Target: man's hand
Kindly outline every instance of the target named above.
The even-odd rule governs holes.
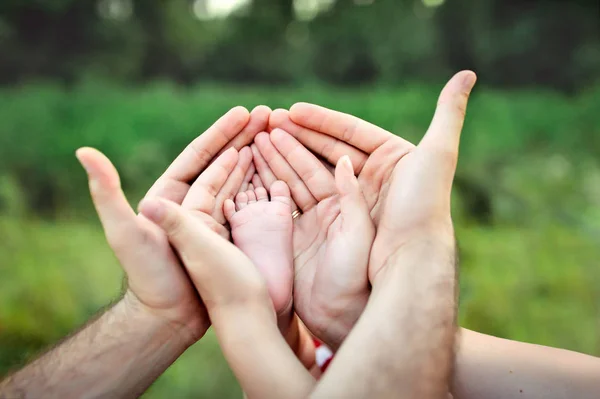
[[[90,191],[109,242],[126,273],[129,285],[124,298],[93,321],[30,364],[0,382],[0,397],[138,397],[167,367],[204,334],[209,324],[205,309],[162,230],[144,217],[136,215],[128,203],[121,189],[118,174],[108,159],[96,150],[82,148],[76,154],[89,175]],[[218,222],[219,214],[213,210],[236,184],[252,173],[248,166],[250,149],[238,151],[251,142],[257,133],[264,130],[270,113],[268,107],[260,106],[250,113],[242,107],[233,108],[186,148],[151,189],[147,198],[166,198],[181,204],[188,197],[186,206],[206,220],[213,219],[212,228],[226,236]],[[208,168],[208,164],[219,154],[223,154]]]
[[[270,135],[260,133],[256,138],[253,148],[254,161],[261,183],[268,187],[278,178],[287,182],[290,187],[294,200],[303,213],[295,220],[293,240],[294,246],[294,308],[309,330],[335,350],[337,349],[364,309],[370,293],[366,269],[375,232],[368,208],[348,157],[342,157],[338,163],[334,177],[328,168],[294,138],[280,129],[274,129]]]
[[[77,156],[88,173],[91,194],[105,231],[107,239],[124,269],[128,279],[128,291],[125,297],[137,309],[149,312],[162,320],[191,344],[198,340],[210,325],[205,311],[162,230],[140,215],[136,215],[128,203],[121,189],[117,172],[108,159],[95,150],[85,148],[78,151]],[[222,202],[238,190],[251,161],[249,148],[238,153],[235,148],[248,144],[259,131],[263,130],[269,114],[268,107],[257,107],[250,116],[242,106],[228,112],[203,134],[193,141],[173,163],[147,194],[147,198],[165,198],[183,204],[186,208],[198,210],[203,216],[209,226],[223,236],[228,238],[228,233],[222,225]],[[229,146],[233,147],[223,153],[205,172],[201,173],[221,150]]]
[[[301,103],[295,105],[289,110],[274,110],[269,123],[271,129],[279,128],[288,132],[300,142],[295,143],[273,130],[272,141],[278,151],[277,155],[287,161],[283,167],[278,163],[268,164],[278,178],[285,180],[282,175],[285,171],[306,188],[315,193],[312,207],[334,208],[331,178],[326,176],[326,170],[302,145],[332,164],[336,164],[342,156],[348,155],[358,176],[359,185],[365,197],[378,232],[369,263],[369,277],[374,278],[384,265],[386,258],[410,236],[425,234],[425,228],[444,234],[447,240],[453,240],[452,231],[449,215],[449,193],[457,157],[458,141],[468,95],[476,77],[472,72],[465,71],[455,75],[442,92],[434,119],[426,136],[418,147],[399,137],[376,126],[352,116],[313,105]],[[366,269],[346,268],[336,277],[358,282],[366,273]],[[323,237],[329,226],[327,222],[318,224],[306,219],[307,230],[313,232],[315,237]],[[334,281],[321,281],[322,286],[332,286]],[[363,290],[368,290],[368,281],[363,279]],[[395,187],[393,196],[388,195],[392,183]],[[320,313],[331,313],[327,303],[320,303],[329,310]],[[357,310],[356,320],[362,311],[362,308]],[[303,251],[299,251],[298,260],[303,256]],[[450,140],[452,148],[444,146]],[[315,240],[319,247],[323,242]],[[302,223],[303,214],[298,224]]]
[[[314,380],[294,355],[279,331],[273,306],[265,281],[258,269],[242,251],[207,227],[197,212],[189,211],[169,201],[150,199],[141,202],[140,211],[164,230],[181,258],[192,281],[204,301],[223,351],[242,388],[249,398],[295,398],[306,397],[314,385]]]
[[[464,72],[454,77],[442,91],[434,119],[425,136],[417,147],[405,147],[396,160],[393,148],[399,146],[393,138],[381,144],[364,163],[361,174],[367,173],[371,183],[380,184],[379,192],[365,183],[363,191],[371,193],[372,215],[379,227],[371,252],[368,270],[373,289],[370,300],[361,318],[334,360],[318,391],[322,397],[362,397],[367,394],[388,398],[396,385],[397,392],[394,397],[441,398],[448,394],[454,358],[456,323],[456,270],[457,266],[450,209],[450,195],[458,154],[458,148],[468,97],[476,79],[472,72]],[[358,144],[364,122],[356,120],[352,125],[345,125],[343,136]],[[388,168],[371,171],[375,154],[380,159],[392,159],[396,162]],[[351,375],[370,375],[367,381],[354,382]],[[368,373],[376,367],[386,371],[375,375]],[[343,364],[355,363],[355,370],[348,370]],[[377,181],[377,172],[386,179]],[[325,122],[321,120],[321,126],[328,126]]]

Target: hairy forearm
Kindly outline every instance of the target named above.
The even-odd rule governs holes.
[[[389,258],[387,267],[380,272],[373,284],[372,294],[364,313],[342,347],[315,393],[315,397],[378,397],[435,398],[443,397],[448,391],[448,383],[454,359],[454,340],[456,329],[455,261],[453,245],[439,248],[427,243],[414,247],[406,247]]]
[[[142,312],[126,297],[101,316],[21,370],[7,377],[0,385],[0,398],[76,397],[87,398],[126,398],[139,396],[188,346],[172,327],[149,314]]]
[[[598,398],[600,391],[600,359],[575,352],[502,339],[463,329],[460,334],[453,384],[453,394],[456,399],[495,398],[542,398],[547,399],[580,398]]]

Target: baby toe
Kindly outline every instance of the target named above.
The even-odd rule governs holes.
[[[263,187],[259,187],[255,189],[255,193],[257,200],[257,201],[262,202],[268,201],[268,194],[265,188]]]
[[[236,207],[234,201],[230,199],[226,199],[224,202],[223,207],[224,216],[225,216],[228,222],[232,219],[235,213],[236,209]]]
[[[248,205],[248,197],[246,193],[247,192],[237,193],[235,200],[236,204],[236,208],[238,211],[244,208]]]
[[[276,201],[291,205],[292,202],[291,197],[290,190],[288,186],[285,182],[281,181],[275,181],[271,186],[270,191],[271,197],[271,201]]]
[[[264,187],[264,185],[259,175],[257,174],[255,174],[252,178],[252,184],[254,185],[255,189],[260,187]]]
[[[246,193],[246,194],[248,198],[248,204],[256,203],[257,199],[254,190],[248,190]]]

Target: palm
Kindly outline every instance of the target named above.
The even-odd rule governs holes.
[[[294,250],[294,266],[295,270],[294,287],[294,305],[297,312],[310,330],[319,336],[323,326],[319,325],[320,321],[316,316],[315,310],[319,311],[319,300],[310,294],[314,292],[325,294],[332,291],[330,287],[323,291],[316,288],[323,285],[324,277],[330,274],[327,268],[332,264],[325,262],[330,257],[332,238],[329,232],[331,227],[339,217],[339,203],[335,195],[321,201],[315,206],[303,214],[295,223],[293,236]]]
[[[344,155],[348,155],[358,175],[359,183],[368,204],[373,221],[377,227],[377,235],[371,251],[369,266],[369,276],[373,277],[380,269],[392,250],[406,241],[407,233],[413,234],[418,227],[448,228],[452,224],[446,219],[442,225],[427,226],[441,211],[449,216],[449,195],[456,162],[458,143],[469,91],[474,81],[470,72],[456,74],[442,92],[434,120],[427,134],[418,147],[403,139],[374,125],[352,116],[309,104],[296,104],[289,111],[281,110],[274,111],[269,122],[270,129],[280,128],[292,135],[304,146],[333,165]],[[314,289],[317,280],[326,290],[340,275],[315,274],[313,285],[301,290]],[[303,228],[309,230],[315,229],[314,237],[324,237],[323,229],[330,229],[328,225],[310,224],[310,219]],[[341,276],[357,281],[365,270],[341,270]],[[316,174],[298,170],[303,166],[298,163],[297,172],[308,186]],[[300,158],[301,151],[295,148],[287,158],[293,164],[292,158]],[[331,243],[319,243],[321,247],[330,247]],[[326,262],[317,262],[327,269]],[[368,290],[368,280],[363,283]],[[465,85],[464,82],[471,82],[471,86]],[[308,298],[312,293],[306,292]]]
[[[327,210],[315,221],[310,211],[299,219],[295,231],[295,242],[300,242],[309,237],[311,245],[297,253],[295,264],[294,302],[297,313],[311,331],[334,349],[340,346],[348,331],[360,316],[369,296],[369,284],[365,270],[366,260],[362,264],[356,251],[357,244],[356,235],[344,228],[338,195],[319,202],[317,207]],[[306,231],[313,232],[308,235],[302,234]]]
[[[343,339],[348,326],[352,326],[362,311],[368,297],[369,289],[367,274],[368,251],[372,242],[372,221],[366,216],[368,226],[364,229],[344,227],[344,220],[336,181],[330,169],[301,145],[291,136],[280,130],[274,130],[270,136],[257,135],[254,161],[261,180],[269,187],[275,179],[285,180],[290,187],[294,201],[303,213],[295,222],[293,239],[295,276],[294,285],[294,307],[299,316],[313,333],[330,345],[337,347]],[[378,197],[374,191],[373,203],[377,202]],[[349,166],[347,174],[354,175]],[[361,245],[365,240],[370,242],[365,245]]]
[[[129,289],[141,303],[158,315],[170,321],[189,320],[187,324],[197,338],[202,335],[207,325],[206,313],[204,308],[197,300],[196,293],[187,277],[182,271],[178,257],[174,252],[164,232],[143,216],[137,215],[137,222],[140,234],[132,235],[128,244],[140,249],[135,255],[136,259],[120,259],[121,262],[128,261],[146,265],[146,274],[137,278],[129,278]],[[141,242],[131,242],[139,239]]]
[[[176,325],[176,331],[183,330],[194,339],[200,338],[208,327],[209,321],[204,308],[162,230],[141,215],[136,215],[129,205],[121,189],[117,172],[108,159],[98,152],[90,149],[80,149],[77,156],[86,169],[90,179],[90,190],[109,242],[125,271],[128,279],[128,294],[125,299],[134,300],[134,304]],[[229,189],[233,184],[224,183],[229,174],[239,177],[239,173],[208,166],[212,159],[227,147],[241,148],[249,143],[258,132],[264,129],[270,110],[265,107],[258,107],[250,114],[244,108],[238,107],[228,112],[204,133],[193,141],[170,166],[150,190],[146,197],[158,197],[178,203],[186,202],[188,209],[196,211],[211,228],[226,237],[229,233],[217,219],[222,209],[215,209],[229,193],[221,187]],[[228,163],[232,169],[237,166],[234,160]],[[218,159],[211,166],[219,164]],[[191,188],[189,182],[194,180]]]

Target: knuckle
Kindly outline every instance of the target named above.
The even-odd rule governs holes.
[[[165,218],[164,223],[164,227],[168,236],[174,238],[178,238],[183,234],[184,230],[184,225],[182,221],[178,216],[173,214],[172,212],[168,212]]]
[[[118,257],[122,255],[131,248],[131,240],[138,236],[138,232],[133,229],[125,227],[120,226],[113,229],[108,229],[105,234],[108,243],[110,247]]]
[[[207,165],[212,161],[213,155],[206,148],[202,146],[200,142],[192,142],[189,146],[191,152],[197,160],[199,164],[203,165],[203,167]]]
[[[456,150],[444,147],[439,147],[434,150],[435,151],[435,155],[439,162],[450,167],[455,167],[457,163],[458,158],[458,154]]]

